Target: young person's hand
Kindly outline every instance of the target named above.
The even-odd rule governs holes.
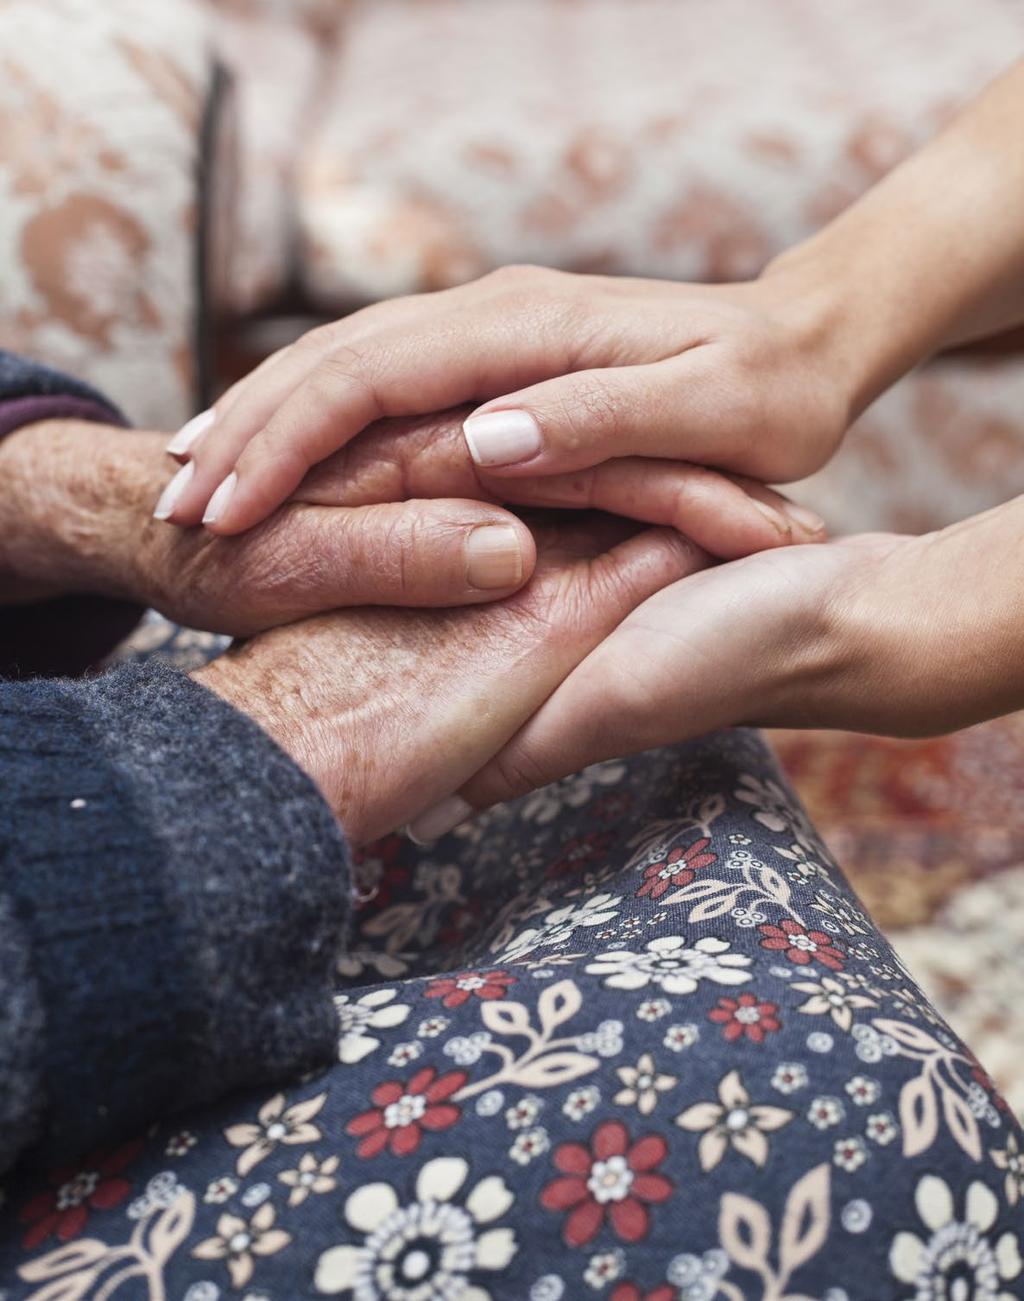
[[[169,450],[189,460],[176,485],[169,519],[187,526],[203,520],[218,535],[239,533],[259,522],[293,493],[310,469],[380,418],[421,414],[494,397],[464,423],[469,452],[480,469],[510,485],[517,479],[561,476],[608,464],[611,474],[624,457],[704,464],[764,480],[790,480],[817,468],[831,455],[851,416],[851,379],[844,354],[831,346],[832,322],[817,292],[801,293],[787,275],[737,286],[698,286],[569,274],[533,267],[511,267],[453,290],[380,304],[310,333],[260,366],[171,442]]]
[[[166,472],[165,437],[82,422],[52,420],[18,430],[0,444],[0,603],[29,602],[74,591],[136,600],[192,627],[245,635],[324,610],[362,605],[457,606],[502,599],[529,579],[536,559],[533,538],[521,520],[498,504],[502,498],[523,505],[591,508],[673,527],[716,556],[729,558],[817,536],[798,509],[762,485],[675,463],[625,461],[572,476],[517,481],[510,492],[479,474],[468,454],[458,413],[379,423],[315,468],[282,511],[239,538],[218,538],[203,530],[178,530],[150,518]]]
[[[908,737],[945,733],[1024,706],[1024,497],[963,523],[923,537],[868,535],[758,555],[699,573],[657,593],[635,611],[573,671],[504,750],[444,807],[449,824],[493,803],[523,794],[593,762],[675,742],[735,724],[846,729]],[[437,835],[445,819],[430,818],[428,823]]]
[[[789,481],[819,468],[834,451],[850,420],[899,376],[939,348],[989,334],[1024,321],[1024,152],[1018,146],[1024,101],[1023,61],[994,83],[938,136],[816,235],[777,258],[755,282],[726,287],[573,275],[534,268],[506,268],[465,287],[380,304],[312,332],[265,363],[171,441],[171,451],[194,458],[190,482],[183,483],[170,518],[183,525],[205,520],[217,534],[239,533],[259,522],[294,491],[308,470],[379,417],[423,413],[465,402],[484,403],[466,424],[466,436],[477,463],[502,479],[563,475],[629,456],[694,462],[774,482]]]
[[[671,529],[644,530],[610,517],[581,515],[566,523],[536,523],[539,557],[535,576],[522,590],[503,602],[445,611],[374,609],[338,611],[260,634],[194,674],[198,681],[256,720],[317,782],[354,845],[362,844],[402,825],[465,781],[497,752],[586,654],[651,593],[708,563],[708,557]]]

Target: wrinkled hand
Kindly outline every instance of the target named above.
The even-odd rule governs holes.
[[[679,741],[734,724],[847,729],[901,736],[937,735],[1024,706],[1024,609],[1021,598],[1024,498],[940,532],[919,537],[869,535],[753,556],[684,579],[657,593],[636,610],[574,670],[495,760],[463,787],[453,817],[524,793],[600,760]]]
[[[251,716],[316,780],[354,844],[362,844],[410,820],[464,782],[496,753],[583,657],[647,596],[708,562],[706,556],[672,530],[635,531],[610,517],[579,516],[573,524],[538,527],[539,561],[532,582],[505,602],[450,611],[350,610],[321,616],[257,636],[196,673],[196,679]]]
[[[161,436],[78,422],[53,421],[26,427],[0,443],[0,600],[32,600],[75,590],[138,600],[187,625],[242,636],[326,609],[368,604],[448,607],[503,598],[529,578],[535,561],[534,539],[518,518],[499,506],[500,497],[518,504],[596,508],[678,528],[715,555],[733,557],[803,537],[784,498],[757,483],[743,483],[693,466],[626,461],[575,475],[501,485],[479,474],[468,455],[458,414],[445,414],[379,423],[313,470],[286,506],[261,526],[238,538],[218,538],[205,531],[172,529],[150,517],[167,465]]]
[[[218,534],[233,534],[251,527],[289,497],[311,468],[381,417],[415,415],[490,398],[465,425],[469,446],[479,466],[504,479],[561,475],[633,457],[695,462],[770,481],[788,481],[819,467],[831,455],[851,418],[857,380],[849,340],[838,338],[841,315],[817,286],[796,285],[789,270],[745,285],[707,286],[571,274],[512,266],[452,290],[379,304],[313,331],[260,366],[173,440],[169,450],[190,458],[168,517],[182,525],[204,520]]]

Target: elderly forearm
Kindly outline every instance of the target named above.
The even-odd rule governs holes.
[[[1024,321],[1024,152],[1019,143],[1024,115],[1024,64],[1017,63],[965,109],[942,134],[900,166],[817,235],[776,259],[764,273],[822,301],[834,352],[843,360],[853,397],[852,414],[856,414],[905,371],[939,349],[989,335]]]
[[[145,599],[139,561],[156,526],[149,520],[152,502],[166,465],[161,435],[126,432],[122,429],[76,420],[53,420],[23,427],[0,442],[0,601],[12,604],[72,593],[87,593],[132,600]]]

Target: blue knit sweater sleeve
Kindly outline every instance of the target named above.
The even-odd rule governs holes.
[[[159,666],[130,665],[88,681],[46,680],[0,683],[0,1171],[32,1144],[41,1158],[64,1157],[130,1134],[158,1114],[200,1103],[241,1085],[273,1081],[329,1062],[337,1044],[330,985],[350,917],[350,870],[343,838],[319,791],[256,725],[185,676]]]

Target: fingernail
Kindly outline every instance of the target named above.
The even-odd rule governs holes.
[[[775,509],[756,497],[750,495],[748,499],[753,507],[784,537],[788,539],[792,534],[792,524],[781,511]]]
[[[514,527],[507,525],[480,526],[471,531],[465,545],[467,583],[472,587],[486,590],[516,587],[521,583],[523,575],[523,560],[519,535]]]
[[[500,410],[470,417],[463,423],[463,430],[472,458],[477,465],[487,467],[513,464],[531,457],[541,450],[542,438],[539,425],[531,414],[522,410]]]
[[[210,499],[202,519],[203,524],[215,522],[223,512],[231,497],[237,484],[238,477],[236,472],[232,472],[223,481],[215,491]]]
[[[180,468],[165,488],[159,499],[154,512],[154,518],[161,520],[167,520],[173,512],[178,501],[191,480],[194,473],[194,462],[189,462]]]
[[[457,795],[452,795],[416,818],[406,826],[406,836],[417,845],[428,845],[433,843],[473,815],[474,809],[469,803]]]
[[[816,513],[807,507],[791,502],[787,502],[784,508],[787,514],[797,525],[801,530],[810,535],[816,535],[826,532],[826,526],[824,520]]]
[[[166,450],[170,455],[181,455],[188,451],[196,441],[214,423],[215,415],[213,409],[208,409],[189,420],[176,434],[167,445]]]

